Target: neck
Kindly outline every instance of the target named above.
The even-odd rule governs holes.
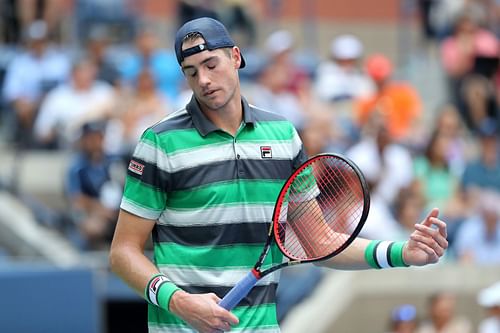
[[[225,105],[218,109],[210,109],[203,105],[199,105],[202,111],[208,119],[214,123],[217,127],[229,133],[234,136],[238,130],[240,126],[243,119],[243,109],[241,101],[241,96],[239,92],[235,92],[232,98]]]

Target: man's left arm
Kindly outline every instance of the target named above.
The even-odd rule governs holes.
[[[351,245],[338,255],[326,261],[318,262],[318,265],[335,269],[350,270],[358,270],[374,268],[376,269],[393,267],[422,266],[438,262],[448,247],[446,223],[438,218],[439,210],[435,207],[421,223],[415,225],[415,228],[407,241],[403,242],[380,241],[370,240],[359,238],[355,239]]]

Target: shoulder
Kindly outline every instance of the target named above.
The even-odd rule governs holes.
[[[193,124],[191,116],[185,107],[181,109],[171,113],[164,118],[159,121],[147,130],[157,135],[159,135],[168,132],[176,130],[183,130],[193,128]]]
[[[258,107],[253,104],[250,103],[248,104],[250,108],[255,121],[257,122],[272,121],[287,121],[286,118],[274,112]]]

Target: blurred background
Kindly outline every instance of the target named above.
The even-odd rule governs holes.
[[[127,162],[142,131],[169,113],[184,106],[190,96],[172,49],[176,29],[187,20],[202,16],[215,17],[225,23],[247,59],[247,67],[240,71],[243,93],[252,104],[284,115],[297,126],[309,156],[323,152],[343,153],[359,165],[369,182],[372,205],[362,236],[377,239],[404,240],[432,206],[440,208],[441,218],[448,223],[450,248],[441,263],[430,267],[358,272],[325,271],[308,265],[284,271],[278,297],[278,313],[283,332],[392,333],[463,332],[500,333],[500,159],[499,132],[500,81],[499,68],[500,0],[287,0],[0,0],[0,332],[146,332],[146,302],[109,272],[107,256],[118,210]]]

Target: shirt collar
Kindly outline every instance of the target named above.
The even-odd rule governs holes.
[[[194,126],[202,136],[205,136],[212,132],[219,130],[203,113],[200,108],[198,103],[194,95],[193,95],[190,101],[186,106],[186,110],[188,111],[192,118]],[[250,124],[255,125],[255,117],[253,108],[249,106],[249,105],[245,98],[242,97],[241,100],[243,112],[243,122],[246,124]]]

